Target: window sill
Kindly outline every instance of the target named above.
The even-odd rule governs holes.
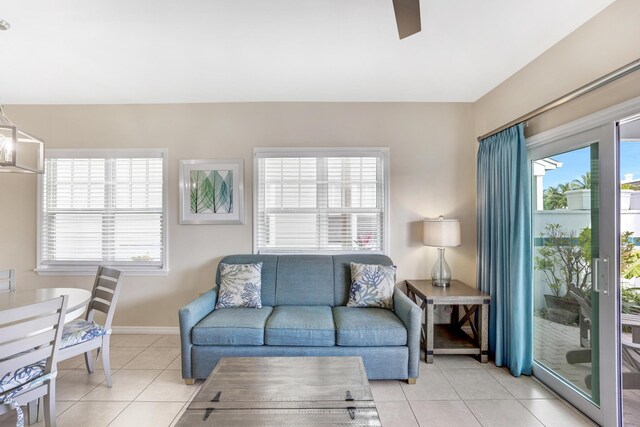
[[[96,276],[96,268],[72,267],[45,267],[43,268],[37,268],[34,270],[38,275],[49,276]],[[167,269],[156,269],[158,270],[140,269],[114,266],[112,267],[123,272],[127,276],[168,276],[169,270]]]

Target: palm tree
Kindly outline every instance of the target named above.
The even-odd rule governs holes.
[[[572,188],[571,183],[563,183],[558,185],[558,191],[564,195],[566,192],[571,190]],[[566,197],[565,195],[565,199],[566,201]]]
[[[543,197],[543,204],[545,210],[550,210],[565,209],[567,206],[567,200],[564,191],[567,191],[564,187],[568,184],[561,184],[557,187],[551,186],[544,190]]]
[[[581,189],[591,189],[591,174],[590,172],[586,172],[586,174],[581,175],[581,179],[574,179],[571,183],[571,187],[576,190]]]

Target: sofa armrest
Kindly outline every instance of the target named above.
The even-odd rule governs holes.
[[[218,286],[214,286],[213,288],[196,299],[187,305],[179,309],[179,319],[181,340],[182,374],[183,378],[188,379],[193,378],[192,374],[192,370],[191,347],[192,349],[191,334],[192,328],[206,316],[214,310],[218,294]]]
[[[399,289],[395,287],[394,294],[394,311],[397,317],[403,322],[407,329],[407,345],[409,348],[409,378],[417,378],[419,374],[420,341],[422,322],[422,310],[406,295]]]

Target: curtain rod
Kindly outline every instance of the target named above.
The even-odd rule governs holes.
[[[575,99],[597,89],[614,81],[635,71],[640,70],[640,58],[630,63],[585,85],[520,117],[496,129],[477,138],[479,143],[486,138],[517,124],[521,123]]]

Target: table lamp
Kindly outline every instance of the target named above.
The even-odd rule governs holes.
[[[432,285],[444,287],[450,286],[451,277],[451,271],[444,257],[444,247],[451,247],[460,246],[461,242],[460,231],[460,221],[457,219],[446,219],[442,216],[436,219],[424,219],[423,240],[424,245],[430,246],[438,248],[438,258],[432,270]]]

